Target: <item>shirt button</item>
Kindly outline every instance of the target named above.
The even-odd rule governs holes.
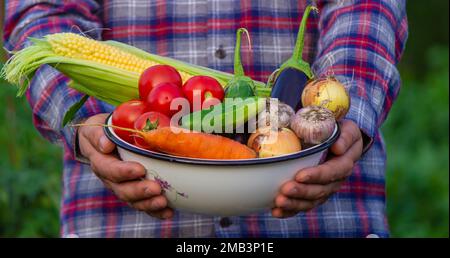
[[[220,45],[218,49],[215,52],[215,57],[219,59],[224,59],[226,56],[226,52],[223,47],[223,45]]]
[[[226,228],[232,225],[232,220],[231,222],[230,218],[226,217],[222,217],[224,218],[221,218],[219,223],[222,228]]]

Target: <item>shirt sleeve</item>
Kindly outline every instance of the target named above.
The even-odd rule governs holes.
[[[4,35],[5,47],[9,50],[18,50],[30,44],[27,37],[41,37],[47,34],[66,32],[83,33],[92,38],[101,39],[101,23],[98,16],[99,5],[96,1],[88,0],[38,0],[32,1],[10,0],[6,4]],[[67,86],[69,79],[47,64],[38,69],[30,83],[30,86],[26,94],[27,98],[32,110],[34,124],[40,133],[47,139],[55,143],[61,143],[72,151],[75,129],[71,127],[62,127],[62,121],[65,114],[70,107],[81,99],[83,95]],[[90,97],[81,110],[77,114],[75,118],[77,120],[99,113],[107,109],[107,105]]]
[[[362,0],[328,1],[318,1],[319,15],[319,35],[317,56],[312,66],[314,73],[319,77],[334,76],[346,86],[349,92],[351,100],[351,107],[345,118],[355,122],[364,134],[369,137],[371,141],[386,118],[389,111],[399,92],[401,82],[399,73],[396,67],[404,50],[408,32],[408,27],[404,0],[384,0],[378,1]]]

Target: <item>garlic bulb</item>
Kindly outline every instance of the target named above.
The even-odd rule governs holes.
[[[306,144],[310,144],[314,145],[319,144],[323,142],[331,136],[334,130],[336,121],[334,116],[332,112],[324,107],[314,106],[308,106],[299,110],[295,115],[291,121],[290,127],[301,140]]]
[[[295,112],[290,106],[284,103],[279,101],[275,98],[269,98],[266,103],[266,107],[263,111],[258,114],[258,128],[264,127],[266,126],[270,126],[275,129],[284,128],[289,127],[290,121],[293,116],[294,116]]]

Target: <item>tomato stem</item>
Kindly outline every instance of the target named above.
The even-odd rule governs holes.
[[[147,132],[157,128],[159,124],[159,119],[158,117],[154,123],[149,119],[146,120],[146,123],[143,129],[141,130]]]

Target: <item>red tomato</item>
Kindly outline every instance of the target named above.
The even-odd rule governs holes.
[[[171,110],[170,107],[172,100],[179,98],[184,98],[183,92],[180,87],[175,84],[171,83],[161,83],[154,89],[150,93],[145,100],[148,104],[151,111],[156,111],[161,113],[169,117],[173,115],[179,111],[177,110]]]
[[[130,100],[119,105],[114,111],[112,115],[112,124],[116,126],[127,128],[134,129],[134,123],[137,118],[142,114],[149,111],[149,107],[145,102],[138,100]],[[114,129],[114,132],[122,139],[132,144],[134,141],[131,135],[133,133],[118,129]]]
[[[182,88],[184,94],[189,101],[192,109],[196,111],[202,108],[204,101],[208,98],[213,97],[221,101],[223,100],[224,96],[224,89],[217,80],[211,77],[207,76],[196,76],[189,78],[185,83]]]
[[[203,101],[202,109],[208,109],[213,106],[217,105],[221,103],[221,100],[218,99],[213,97],[208,97],[210,98],[206,98],[204,102]]]
[[[147,130],[154,129],[162,127],[166,127],[170,126],[170,118],[165,115],[161,113],[150,111],[152,112],[147,112],[140,115],[134,123],[134,128],[137,130],[141,130],[145,129]],[[142,148],[149,149],[149,147],[142,138],[134,136],[134,141],[137,146]],[[149,126],[152,128],[145,128]]]
[[[178,87],[182,87],[182,79],[179,73],[176,69],[171,66],[167,65],[155,65],[146,69],[141,75],[139,81],[139,95],[141,100],[145,100],[149,93],[160,84],[169,82],[174,84],[178,86]]]

